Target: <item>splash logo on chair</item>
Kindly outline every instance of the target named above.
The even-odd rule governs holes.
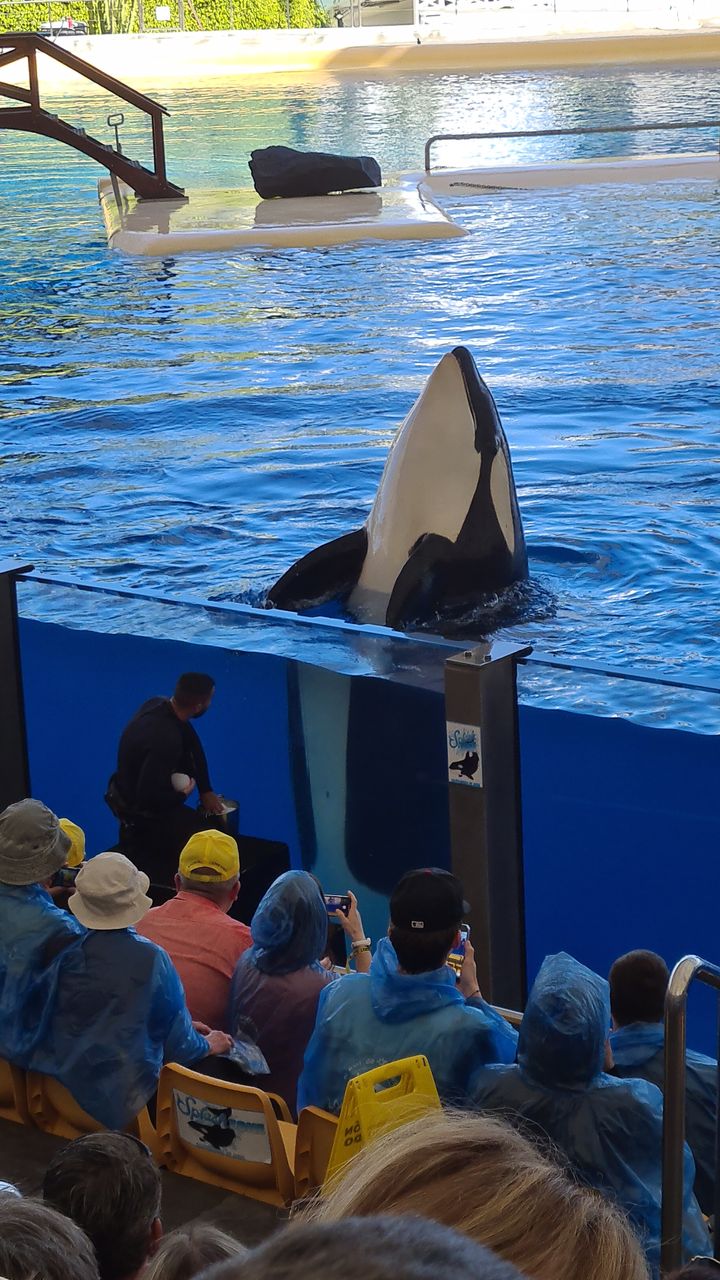
[[[173,1093],[179,1136],[183,1142],[199,1151],[204,1151],[242,1161],[271,1165],[271,1152],[265,1121],[255,1112],[211,1105],[175,1089]]]

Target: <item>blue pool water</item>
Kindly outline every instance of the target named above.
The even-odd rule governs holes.
[[[530,555],[532,587],[510,633],[548,652],[720,681],[719,357],[716,270],[720,231],[718,191],[706,184],[509,194],[452,203],[451,212],[471,233],[460,241],[137,260],[107,251],[96,195],[97,167],[53,143],[9,132],[0,136],[1,264],[0,393],[1,547],[53,572],[157,590],[253,602],[300,553],[361,523],[369,510],[392,435],[437,359],[455,343],[467,344],[495,395],[511,446]],[[189,188],[247,185],[247,153],[267,143],[373,152],[387,172],[421,167],[423,140],[434,132],[464,128],[528,128],[719,115],[720,95],[714,70],[618,69],[596,73],[276,78],[156,92],[173,112],[167,127],[170,177]],[[527,159],[711,146],[713,135],[666,134],[518,142],[461,152],[447,145],[439,160]],[[109,103],[101,96],[58,99],[49,106],[104,138]],[[140,160],[150,154],[145,126],[128,111],[124,148]]]

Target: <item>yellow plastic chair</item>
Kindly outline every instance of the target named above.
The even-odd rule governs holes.
[[[288,1206],[294,1198],[295,1125],[278,1119],[269,1095],[254,1087],[223,1082],[171,1063],[163,1068],[158,1089],[157,1128],[160,1162],[173,1172],[273,1205]]]
[[[325,1182],[326,1186],[363,1146],[379,1133],[397,1128],[425,1111],[442,1109],[433,1075],[426,1057],[420,1055],[389,1063],[350,1080],[347,1084],[337,1130],[329,1159]]]
[[[104,1131],[104,1126],[83,1110],[65,1086],[52,1077],[33,1072],[27,1072],[27,1102],[30,1115],[37,1127],[46,1132],[65,1138],[72,1139],[86,1134]],[[157,1158],[157,1136],[146,1107],[127,1127],[128,1132],[141,1139]]]
[[[323,1185],[338,1125],[338,1118],[330,1113],[315,1107],[310,1106],[303,1109],[298,1116],[295,1163],[295,1199],[304,1199]]]
[[[24,1071],[4,1059],[0,1059],[0,1117],[7,1120],[24,1125],[31,1124],[27,1103],[26,1080]]]

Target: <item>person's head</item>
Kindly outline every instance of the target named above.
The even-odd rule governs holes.
[[[237,898],[240,887],[240,868],[237,842],[226,833],[214,829],[195,833],[185,845],[180,855],[178,873],[175,878],[175,886],[178,891],[192,892],[209,899],[224,911],[228,911]]]
[[[150,881],[146,874],[138,870],[132,862],[120,853],[110,851],[99,854],[82,864],[75,881],[74,892],[69,900],[69,908],[82,925],[95,930],[117,930],[126,928],[138,923],[152,906],[152,901],[147,895]]]
[[[696,1256],[688,1261],[685,1265],[669,1274],[665,1280],[717,1280],[720,1276],[720,1263],[711,1256],[704,1257]]]
[[[403,876],[394,889],[390,901],[390,923],[388,935],[396,953],[400,969],[407,974],[431,972],[445,964],[450,951],[457,940],[461,923],[469,911],[460,881],[449,872],[435,868],[411,870]]]
[[[198,718],[205,714],[211,704],[215,688],[215,681],[207,674],[192,672],[188,672],[181,675],[178,679],[174,690],[172,699],[178,714],[184,719],[193,719]]]
[[[529,1078],[544,1087],[578,1089],[592,1086],[603,1071],[606,1046],[610,1028],[609,986],[605,980],[566,953],[559,953],[545,958],[530,992],[519,1031],[517,1061]]]
[[[669,970],[663,958],[652,951],[634,950],[620,957],[612,965],[609,976],[611,1011],[614,1025],[619,1028],[638,1022],[655,1023],[663,1021],[665,997],[669,980]]]
[[[229,1261],[202,1273],[202,1280],[305,1280],[309,1277],[322,1276],[324,1280],[435,1280],[455,1276],[468,1280],[521,1280],[519,1273],[488,1250],[450,1229],[422,1218],[379,1216],[347,1219],[341,1222],[292,1225],[274,1236],[243,1261]]]
[[[207,1267],[230,1258],[243,1259],[247,1257],[247,1250],[234,1238],[212,1225],[198,1221],[172,1231],[162,1239],[152,1259],[142,1274],[142,1280],[191,1280]]]
[[[68,818],[58,818],[59,825],[70,841],[70,848],[64,865],[73,869],[80,866],[85,859],[86,845],[85,833],[82,828]]]
[[[467,1112],[438,1111],[423,1114],[402,1127],[377,1138],[346,1164],[334,1184],[302,1211],[304,1219],[327,1222],[379,1213],[424,1215],[457,1230],[493,1250],[533,1280],[617,1280],[647,1280],[647,1267],[637,1239],[621,1213],[599,1194],[579,1186],[525,1138],[500,1119]]]
[[[97,1256],[100,1280],[130,1280],[140,1271],[162,1233],[160,1222],[161,1183],[158,1169],[149,1150],[137,1139],[127,1134],[103,1132],[78,1137],[53,1157],[44,1176],[42,1190],[44,1202],[76,1223],[91,1240]]]
[[[251,957],[256,966],[264,973],[287,974],[318,963],[326,948],[328,928],[328,917],[324,901],[315,879],[305,871],[292,870],[283,874],[274,881],[261,900],[251,921],[251,931],[253,942]]]
[[[20,1199],[11,1195],[1,1195],[0,1200],[0,1275],[7,1280],[98,1280],[98,1269],[92,1245],[82,1230],[71,1220],[48,1206],[29,1199]]]
[[[22,886],[47,882],[65,863],[71,847],[70,839],[60,826],[57,816],[41,802],[34,799],[24,799],[9,806],[0,813],[0,883],[16,886]]]

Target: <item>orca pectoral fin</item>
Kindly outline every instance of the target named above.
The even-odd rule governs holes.
[[[331,599],[347,597],[360,576],[367,551],[367,532],[364,526],[318,547],[296,562],[267,592],[267,603],[276,608],[295,610],[315,604],[321,604]]]
[[[386,611],[386,624],[390,627],[400,630],[422,617],[427,618],[436,610],[443,594],[443,585],[447,572],[448,565],[454,555],[454,542],[438,534],[425,534],[417,541],[396,580]]]

